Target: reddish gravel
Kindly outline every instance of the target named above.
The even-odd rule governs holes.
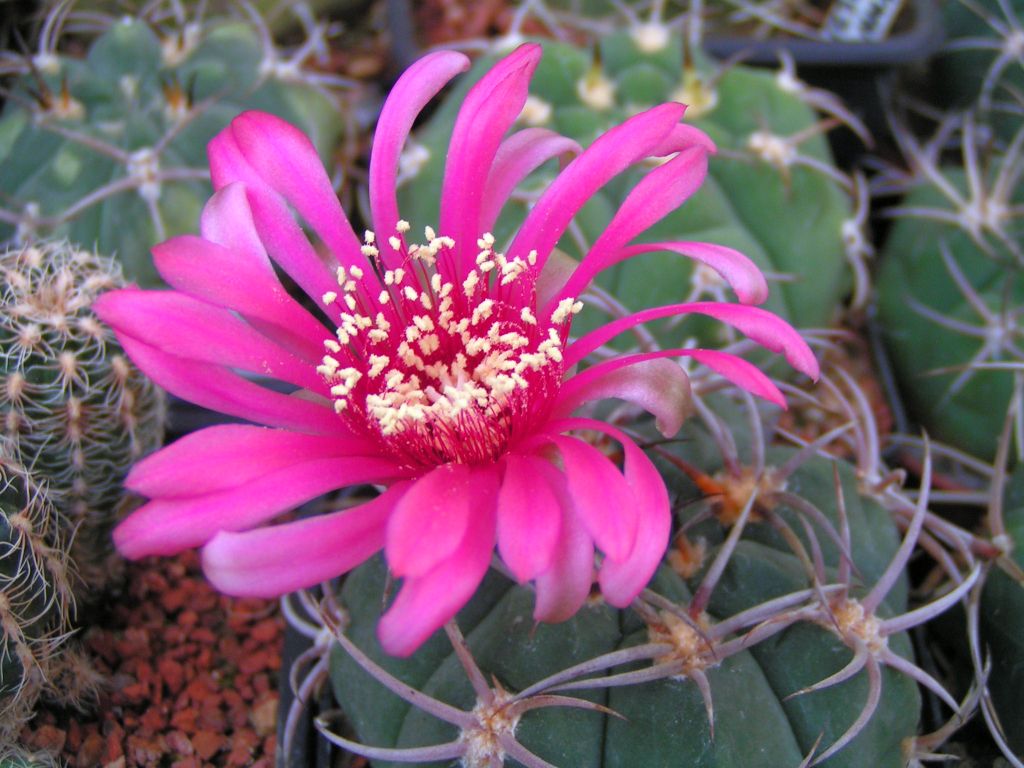
[[[125,594],[108,598],[101,615],[88,617],[93,626],[84,633],[84,645],[106,682],[96,711],[90,715],[43,707],[21,737],[27,746],[60,752],[72,768],[270,768],[274,763],[278,674],[284,623],[276,601],[230,599],[218,594],[203,580],[195,552],[172,558],[150,559],[127,567]]]

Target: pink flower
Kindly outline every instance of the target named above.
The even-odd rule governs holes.
[[[457,52],[432,53],[414,64],[397,83],[379,118],[368,178],[375,236],[356,237],[309,140],[294,127],[270,115],[246,112],[210,143],[209,155],[216,192],[202,213],[201,236],[178,236],[154,248],[155,263],[173,291],[122,290],[104,295],[96,307],[138,365],[163,387],[193,402],[255,423],[209,427],[182,439],[136,465],[126,485],[151,499],[116,529],[115,542],[127,557],[172,553],[202,544],[204,569],[216,587],[231,594],[270,596],[305,587],[348,571],[382,548],[402,589],[378,626],[381,643],[390,654],[408,655],[467,602],[489,567],[494,547],[516,580],[535,582],[537,620],[565,620],[583,604],[594,581],[595,547],[604,554],[595,576],[608,603],[624,607],[645,586],[665,551],[670,529],[669,495],[654,465],[625,434],[605,422],[573,416],[580,404],[609,397],[635,402],[654,414],[666,435],[680,428],[687,403],[689,381],[673,357],[692,357],[762,397],[783,404],[778,388],[752,364],[718,351],[689,349],[623,356],[576,371],[591,351],[640,322],[671,315],[700,313],[730,324],[813,377],[819,368],[807,345],[787,323],[757,307],[704,302],[649,309],[570,341],[578,295],[601,269],[644,252],[666,249],[697,260],[720,273],[744,303],[762,302],[768,292],[763,277],[749,259],[727,248],[692,241],[629,246],[631,240],[690,196],[705,177],[710,139],[680,122],[685,107],[667,103],[633,117],[582,152],[571,140],[535,127],[505,136],[522,109],[541,48],[531,43],[500,61],[468,94],[455,124],[441,194],[439,231],[416,246],[397,209],[395,179],[400,151],[418,112],[469,61]],[[580,207],[611,178],[646,157],[676,155],[644,176],[574,272],[547,268],[553,248]],[[503,256],[488,232],[516,184],[546,160],[578,153],[537,202]],[[368,483],[387,487],[378,498],[350,509],[267,528],[260,524],[328,491]],[[603,433],[622,445],[623,468],[574,432]],[[274,263],[320,306],[311,313],[288,294],[275,276]],[[285,395],[241,377],[240,371],[273,377],[297,390]],[[329,267],[303,233],[291,209],[314,231],[332,260]]]

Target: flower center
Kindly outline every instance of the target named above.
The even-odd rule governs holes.
[[[324,341],[328,352],[317,370],[329,382],[335,409],[354,430],[375,436],[395,454],[415,465],[430,466],[448,462],[477,463],[494,460],[538,418],[542,418],[562,379],[562,352],[571,318],[583,305],[570,299],[561,302],[549,318],[537,319],[533,291],[526,302],[516,300],[509,286],[536,265],[536,254],[510,259],[494,251],[494,237],[486,234],[478,240],[479,254],[463,279],[455,267],[454,241],[426,229],[427,244],[406,247],[400,237],[389,237],[389,246],[402,257],[404,266],[367,275],[358,267],[337,270],[340,294],[332,292],[322,297],[328,309],[343,304],[336,339]],[[362,252],[376,261],[380,256],[374,234],[368,231]],[[399,236],[408,231],[408,224],[399,222]]]

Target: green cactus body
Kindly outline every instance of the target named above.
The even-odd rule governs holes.
[[[987,681],[1003,730],[1012,749],[1018,754],[1024,754],[1024,735],[1016,725],[1024,720],[1024,641],[1020,629],[1024,624],[1024,584],[996,562],[986,580],[981,601],[981,645],[991,657],[992,668]],[[1008,555],[1019,574],[1024,567],[1024,469],[1018,468],[1010,478],[1005,496],[1004,523],[1009,540]]]
[[[564,624],[534,624],[532,592],[492,573],[457,620],[480,669],[508,691],[516,692],[549,675],[604,653],[672,638],[680,653],[693,653],[693,669],[707,674],[714,706],[713,737],[700,691],[691,679],[672,677],[634,685],[575,692],[618,713],[623,718],[573,709],[538,709],[523,714],[515,739],[535,754],[557,766],[798,766],[821,736],[822,751],[854,721],[866,698],[867,683],[862,673],[832,688],[786,697],[839,671],[852,654],[827,627],[802,621],[760,643],[720,660],[699,655],[704,643],[698,634],[664,610],[655,618],[593,602]],[[340,599],[350,617],[347,635],[379,664],[416,689],[461,708],[471,708],[475,696],[445,637],[439,633],[411,658],[400,660],[385,656],[374,639],[387,574],[379,558],[350,574],[343,586]],[[361,743],[403,747],[451,742],[457,729],[411,707],[372,680],[342,649],[334,648],[331,681],[350,725]],[[749,523],[700,620],[706,627],[764,602],[808,587],[807,571],[787,544],[761,523]],[[915,732],[920,703],[915,682],[885,669],[881,707],[849,746],[821,764],[829,766],[903,766],[902,743]],[[854,469],[838,465],[850,525],[852,558],[866,587],[881,575],[898,547],[898,535],[886,511],[869,498],[857,496]],[[787,487],[837,522],[832,461],[814,457],[789,477]],[[704,576],[699,562],[689,573],[670,557],[649,588],[685,611]],[[697,453],[712,454],[701,431],[687,426],[672,450],[689,461]],[[712,519],[690,532],[703,538],[709,563],[724,539],[724,527]],[[908,588],[904,580],[890,594],[882,613],[903,611]],[[681,478],[671,490],[681,501],[698,495],[690,481]],[[838,564],[838,549],[821,538],[823,560],[831,570]],[[890,647],[905,657],[912,655],[906,636],[894,635]],[[774,448],[767,460],[783,464],[794,452]],[[792,514],[780,504],[776,511],[783,518]],[[693,506],[683,505],[681,524]],[[665,474],[680,476],[668,462]]]
[[[6,444],[0,441],[0,547],[0,742],[8,743],[28,717],[49,675],[54,658],[64,638],[73,609],[68,558],[62,546],[57,513],[44,490],[34,485],[26,472],[8,457]]]
[[[110,535],[124,497],[122,480],[133,462],[159,445],[163,435],[164,402],[162,393],[129,361],[109,328],[101,324],[91,310],[91,301],[103,291],[124,285],[120,267],[111,259],[80,250],[63,241],[9,250],[0,256],[4,288],[0,316],[0,418],[14,458],[48,483],[52,498],[74,532],[74,559],[86,582],[101,582],[105,572],[103,562],[111,550]]]
[[[772,74],[736,65],[723,74],[711,91],[689,81],[692,74],[708,82],[713,69],[705,62],[684,78],[682,42],[672,35],[663,49],[644,53],[625,31],[599,40],[600,68],[593,67],[591,52],[566,44],[543,40],[544,50],[519,127],[543,126],[569,136],[586,148],[597,135],[643,109],[672,100],[692,103],[686,120],[707,132],[722,151],[710,161],[709,176],[700,190],[679,209],[645,232],[642,241],[705,240],[739,249],[770,273],[800,277],[777,284],[765,306],[803,327],[828,325],[850,284],[842,235],[843,223],[852,216],[849,196],[832,177],[799,165],[789,165],[781,139],[809,130],[808,138],[799,143],[799,152],[832,168],[827,142],[811,130],[816,122],[814,112],[793,93],[787,93]],[[436,225],[438,197],[425,191],[437,188],[443,169],[446,148],[461,95],[492,62],[482,59],[417,137],[423,148],[407,156],[419,160],[407,168],[409,182],[400,189],[400,208],[414,226]],[[630,308],[680,302],[694,286],[694,271],[688,260],[672,254],[656,253],[615,266],[598,277],[598,284]],[[593,244],[643,169],[633,169],[612,182],[584,207],[577,219],[583,239]],[[525,202],[513,200],[504,210],[494,233],[499,243],[505,242],[527,213]],[[540,169],[521,188],[540,194],[551,177],[551,169]],[[581,257],[580,243],[568,234],[558,247],[576,258]],[[588,328],[586,310],[577,323],[582,331]],[[679,332],[666,337],[678,342]]]
[[[988,239],[994,254],[986,254],[964,230],[929,220],[906,217],[895,221],[883,249],[877,284],[878,317],[894,370],[910,412],[932,436],[986,460],[992,460],[1012,389],[1012,372],[995,370],[965,370],[974,363],[1022,362],[1015,351],[1021,342],[1020,307],[1024,306],[1024,278],[1018,268],[1008,268],[1009,257],[998,258],[999,247]],[[902,207],[948,209],[948,201],[931,185],[911,190]],[[964,172],[958,168],[943,168],[943,176],[959,190],[967,189]],[[950,262],[970,287],[966,293],[941,254],[945,245]],[[988,309],[982,314],[970,294]],[[951,326],[950,322],[974,329],[966,331]]]
[[[206,143],[233,118],[247,108],[272,112],[298,125],[311,136],[326,161],[333,148],[341,127],[337,102],[303,79],[300,69],[269,59],[252,24],[226,19],[213,19],[159,35],[144,20],[126,17],[94,39],[83,59],[67,55],[37,56],[35,66],[43,85],[28,73],[17,82],[0,120],[0,210],[0,238],[25,242],[37,237],[62,236],[120,258],[130,279],[145,285],[161,285],[148,253],[151,246],[168,236],[193,231],[203,204],[211,193],[205,158]],[[29,94],[42,88],[46,95],[35,101]]]

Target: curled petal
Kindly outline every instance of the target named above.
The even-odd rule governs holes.
[[[516,186],[532,172],[551,159],[578,155],[582,150],[577,142],[544,128],[527,128],[512,135],[500,145],[489,173],[483,195],[480,228],[481,232],[491,232],[499,214]]]
[[[241,485],[200,496],[153,500],[134,512],[114,530],[114,540],[120,552],[131,560],[153,554],[168,555],[206,543],[218,532],[246,530],[329,491],[362,483],[391,481],[408,475],[408,470],[400,469],[392,459],[357,457],[312,460],[266,473]]]
[[[408,656],[434,632],[455,615],[473,594],[488,569],[495,542],[495,506],[498,481],[496,468],[477,470],[476,511],[470,517],[463,539],[449,556],[423,575],[406,578],[394,602],[380,620],[378,627],[378,637],[385,651],[394,656]]]
[[[407,488],[409,483],[401,482],[392,486],[377,498],[358,506],[281,525],[239,533],[219,532],[202,550],[202,562],[205,575],[217,589],[230,595],[268,598],[316,585],[353,569],[383,547],[388,516]]]
[[[581,608],[589,596],[594,578],[594,548],[593,541],[578,518],[571,502],[562,504],[562,520],[559,539],[549,568],[536,577],[536,598],[534,617],[537,621],[556,622],[568,620]]]
[[[572,219],[593,194],[615,176],[639,160],[650,155],[652,150],[662,144],[684,113],[685,106],[677,104],[662,104],[633,117],[602,135],[556,178],[535,205],[521,227],[508,251],[511,256],[524,256],[534,249],[538,254],[538,265],[541,267]]]
[[[688,377],[679,365],[663,358],[682,354],[687,350],[667,350],[658,352],[624,356],[599,363],[574,376],[562,385],[555,408],[557,414],[567,416],[584,403],[607,398],[618,398],[637,405],[655,416],[657,428],[666,438],[675,435],[692,411],[692,396]]]
[[[264,474],[313,460],[372,454],[377,446],[365,439],[305,434],[248,425],[219,425],[209,427],[185,436],[157,452],[136,463],[125,480],[126,487],[142,495],[150,497],[194,497],[242,485],[257,479]]]
[[[749,392],[785,409],[787,405],[784,397],[772,380],[753,364],[737,356],[717,350],[693,349],[679,353],[690,357],[718,373],[725,378]]]
[[[497,502],[497,528],[498,550],[503,560],[520,583],[530,580],[551,566],[561,531],[562,503],[552,483],[557,480],[557,471],[548,461],[532,455],[510,454],[505,461],[505,470]]]
[[[457,74],[468,69],[471,61],[464,55],[453,51],[438,51],[420,58],[405,71],[393,87],[382,109],[374,135],[369,168],[369,196],[374,228],[378,236],[377,245],[388,267],[402,266],[394,261],[399,256],[391,247],[387,239],[395,232],[399,216],[396,192],[396,175],[401,151],[416,118],[429,101]]]
[[[597,274],[622,258],[621,250],[628,242],[676,209],[700,187],[707,173],[707,153],[702,147],[690,147],[671,160],[649,172],[630,192],[609,224],[582,260],[578,269],[560,294],[551,301],[553,305],[563,298],[579,296]]]
[[[200,230],[203,239],[221,246],[233,252],[240,261],[248,261],[250,269],[258,269],[272,275],[273,270],[263,245],[257,235],[244,184],[237,182],[226,184],[213,195],[204,207],[201,215]]]
[[[488,487],[497,480],[492,469],[480,470],[469,465],[452,463],[440,466],[417,480],[396,507],[388,526],[386,551],[389,567],[396,576],[421,577],[455,552],[465,537],[473,515],[485,514],[480,505],[492,507],[487,513],[493,515],[493,496],[497,489]]]
[[[456,119],[449,147],[441,194],[440,219],[440,233],[454,238],[456,259],[464,263],[459,274],[465,270],[477,253],[475,243],[480,234],[482,191],[503,136],[521,112],[527,98],[529,82],[541,55],[541,47],[533,42],[519,46],[512,54],[500,59],[468,93]]]
[[[638,513],[632,491],[615,465],[603,454],[593,447],[576,438],[557,434],[548,436],[561,453],[569,491],[577,514],[598,547],[610,557],[617,559],[625,558],[633,548],[636,535]]]
[[[684,123],[680,123],[675,125],[663,141],[650,151],[650,157],[662,157],[677,152],[681,152],[692,147],[699,147],[709,154],[716,154],[717,147],[708,135],[700,129],[692,125]]]
[[[568,368],[578,363],[597,348],[622,332],[642,323],[661,318],[691,313],[702,314],[719,320],[736,328],[757,343],[776,353],[781,353],[793,367],[816,380],[820,372],[817,360],[807,344],[796,330],[785,321],[772,313],[756,307],[708,302],[694,302],[659,307],[641,311],[627,317],[615,320],[587,334],[568,347],[565,353],[565,364]]]
[[[229,128],[242,155],[264,183],[290,203],[310,225],[343,265],[363,265],[359,241],[342,209],[322,162],[313,144],[303,132],[275,115],[256,111],[248,111],[236,116]]]

